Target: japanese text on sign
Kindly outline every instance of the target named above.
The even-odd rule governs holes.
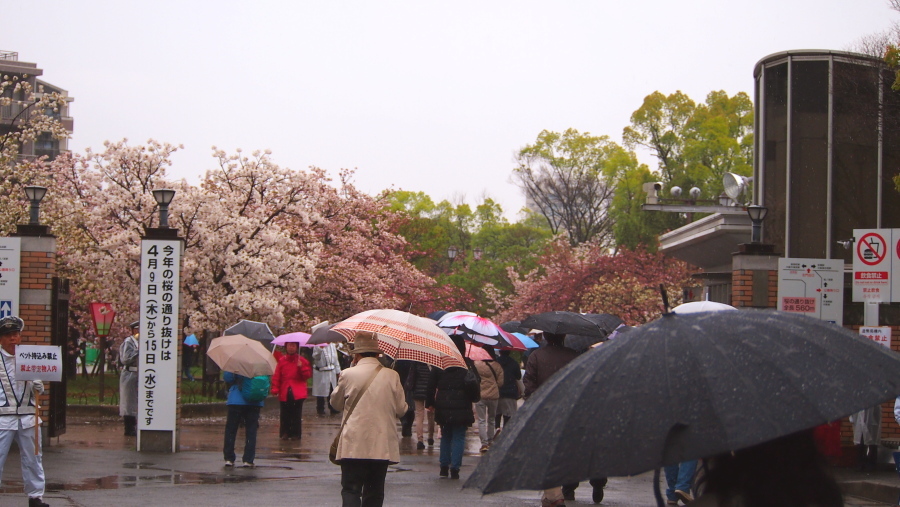
[[[886,326],[884,327],[860,327],[860,335],[884,346],[890,349],[891,341],[891,328]]]
[[[142,244],[141,270],[140,367],[138,402],[139,429],[154,430],[175,430],[175,415],[178,343],[179,273],[181,249],[180,241],[144,240]]]
[[[811,313],[816,311],[816,298],[798,297],[784,297],[782,300],[781,311],[793,312]]]
[[[15,350],[16,362],[16,380],[23,380],[62,381],[62,369],[61,346],[17,345]]]

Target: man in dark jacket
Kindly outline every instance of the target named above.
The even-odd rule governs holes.
[[[434,369],[429,380],[425,408],[435,407],[435,423],[441,426],[440,463],[440,477],[448,477],[459,480],[459,472],[465,447],[465,432],[474,422],[473,403],[480,400],[480,380],[471,361],[466,358],[468,369],[453,367],[444,370]],[[461,336],[455,334],[451,337],[464,358],[465,345]]]
[[[578,356],[577,352],[564,346],[565,334],[542,333],[547,345],[534,351],[527,360],[523,382],[525,386],[525,398],[531,396],[539,387],[545,383],[557,372]],[[564,500],[575,500],[574,493],[579,484],[575,483],[545,490],[542,499],[542,507],[557,507],[564,506]],[[603,489],[607,482],[607,478],[590,479],[593,490],[592,498],[595,503],[601,502],[604,495]]]
[[[510,350],[501,350],[495,361],[502,366],[504,382],[499,391],[500,398],[498,404],[495,426],[499,434],[501,426],[501,418],[504,427],[517,409],[517,401],[521,396],[518,384],[522,376],[519,363],[510,356]]]

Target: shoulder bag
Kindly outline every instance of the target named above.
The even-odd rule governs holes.
[[[368,388],[383,368],[380,364],[376,370],[363,387],[358,395],[351,403],[347,410],[346,416],[343,419],[339,431],[332,444],[329,451],[329,459],[333,464],[340,465],[340,460],[336,459],[337,451],[344,425],[351,415],[355,407]]]

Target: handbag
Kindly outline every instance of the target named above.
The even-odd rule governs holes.
[[[340,465],[340,460],[336,459],[339,442],[345,423],[350,417],[355,407],[368,388],[383,368],[380,364],[374,373],[363,387],[357,397],[353,400],[348,408],[345,416],[343,417],[340,428],[329,450],[329,460],[336,465]]]

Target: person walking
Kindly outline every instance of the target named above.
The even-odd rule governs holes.
[[[429,382],[425,406],[429,408],[434,407],[435,421],[441,428],[441,437],[439,461],[440,467],[439,476],[443,478],[458,479],[465,447],[465,436],[467,430],[475,421],[472,405],[480,400],[480,381],[473,362],[465,356],[465,344],[461,335],[452,335],[451,338],[466,362],[467,368],[451,367],[444,370],[438,369],[433,370]]]
[[[493,358],[489,361],[476,361],[475,366],[480,378],[480,400],[475,404],[475,408],[481,444],[480,452],[487,452],[493,440],[495,432],[495,421],[500,394],[500,387],[504,382],[504,372],[502,367],[493,360],[496,356],[492,346],[483,346],[484,350]]]
[[[853,441],[857,448],[859,469],[862,471],[873,471],[877,468],[878,458],[878,450],[881,440],[881,405],[876,405],[851,415],[849,419],[853,426]]]
[[[384,486],[388,465],[398,463],[400,458],[399,439],[397,432],[397,421],[408,409],[402,384],[396,371],[382,366],[378,358],[381,354],[375,337],[370,333],[357,333],[354,339],[353,353],[357,363],[342,372],[330,399],[331,405],[338,410],[345,410],[339,434],[335,456],[341,467],[341,494],[343,507],[381,507],[384,502]]]
[[[252,380],[247,377],[227,371],[222,376],[229,389],[226,403],[227,407],[227,416],[225,430],[223,451],[225,463],[225,467],[235,467],[235,444],[239,425],[243,424],[245,431],[245,441],[242,458],[243,466],[251,468],[255,467],[255,455],[256,441],[259,424],[260,409],[264,405],[264,401],[247,401],[242,392],[243,383]]]
[[[317,415],[324,416],[326,413],[326,403],[332,415],[340,413],[328,403],[328,399],[337,383],[337,379],[341,369],[336,348],[333,343],[313,347],[312,356],[314,369],[313,374],[312,393],[316,398]]]
[[[285,353],[279,359],[272,379],[271,394],[279,397],[280,405],[280,429],[279,434],[281,439],[300,440],[302,427],[302,405],[308,394],[307,381],[312,375],[312,369],[308,360],[299,353],[299,344],[288,341],[285,345]]]
[[[664,470],[667,486],[665,493],[668,505],[677,505],[679,500],[686,504],[693,501],[692,489],[695,472],[697,468],[698,460],[689,460],[678,464],[665,466]]]
[[[434,432],[435,428],[434,409],[425,409],[425,402],[427,397],[428,385],[431,376],[432,368],[429,364],[417,362],[412,365],[409,371],[405,384],[405,389],[410,392],[415,406],[415,431],[417,438],[417,450],[425,450],[424,430],[427,422],[428,436],[427,442],[429,447],[434,445]]]
[[[124,421],[124,436],[137,436],[138,390],[139,346],[139,333],[140,321],[135,321],[130,324],[131,335],[126,337],[119,349],[119,362],[122,367],[119,382],[119,411]]]
[[[8,316],[0,319],[0,358],[3,364],[3,373],[0,377],[1,396],[0,401],[0,477],[13,441],[18,445],[25,492],[29,498],[28,507],[50,507],[42,500],[45,490],[45,476],[42,461],[42,452],[36,452],[36,440],[40,441],[40,428],[34,429],[40,422],[36,412],[35,395],[44,393],[44,387],[42,381],[17,381],[15,348],[21,341],[21,333],[24,328],[24,322],[18,316]]]
[[[519,387],[522,376],[520,366],[518,362],[510,356],[510,350],[500,350],[496,360],[497,364],[501,366],[503,370],[503,383],[500,388],[495,423],[496,430],[495,435],[495,439],[501,428],[501,421],[504,428],[518,408],[517,402],[522,394]]]
[[[578,356],[577,352],[564,346],[565,334],[542,333],[547,344],[532,352],[527,359],[523,380],[525,391],[524,395],[527,400],[539,387],[545,383],[558,371]],[[575,483],[544,490],[542,496],[542,507],[559,507],[565,505],[565,500],[574,500],[574,492],[579,484]],[[598,478],[591,481],[593,488],[593,498],[596,503],[602,501],[606,478]]]

